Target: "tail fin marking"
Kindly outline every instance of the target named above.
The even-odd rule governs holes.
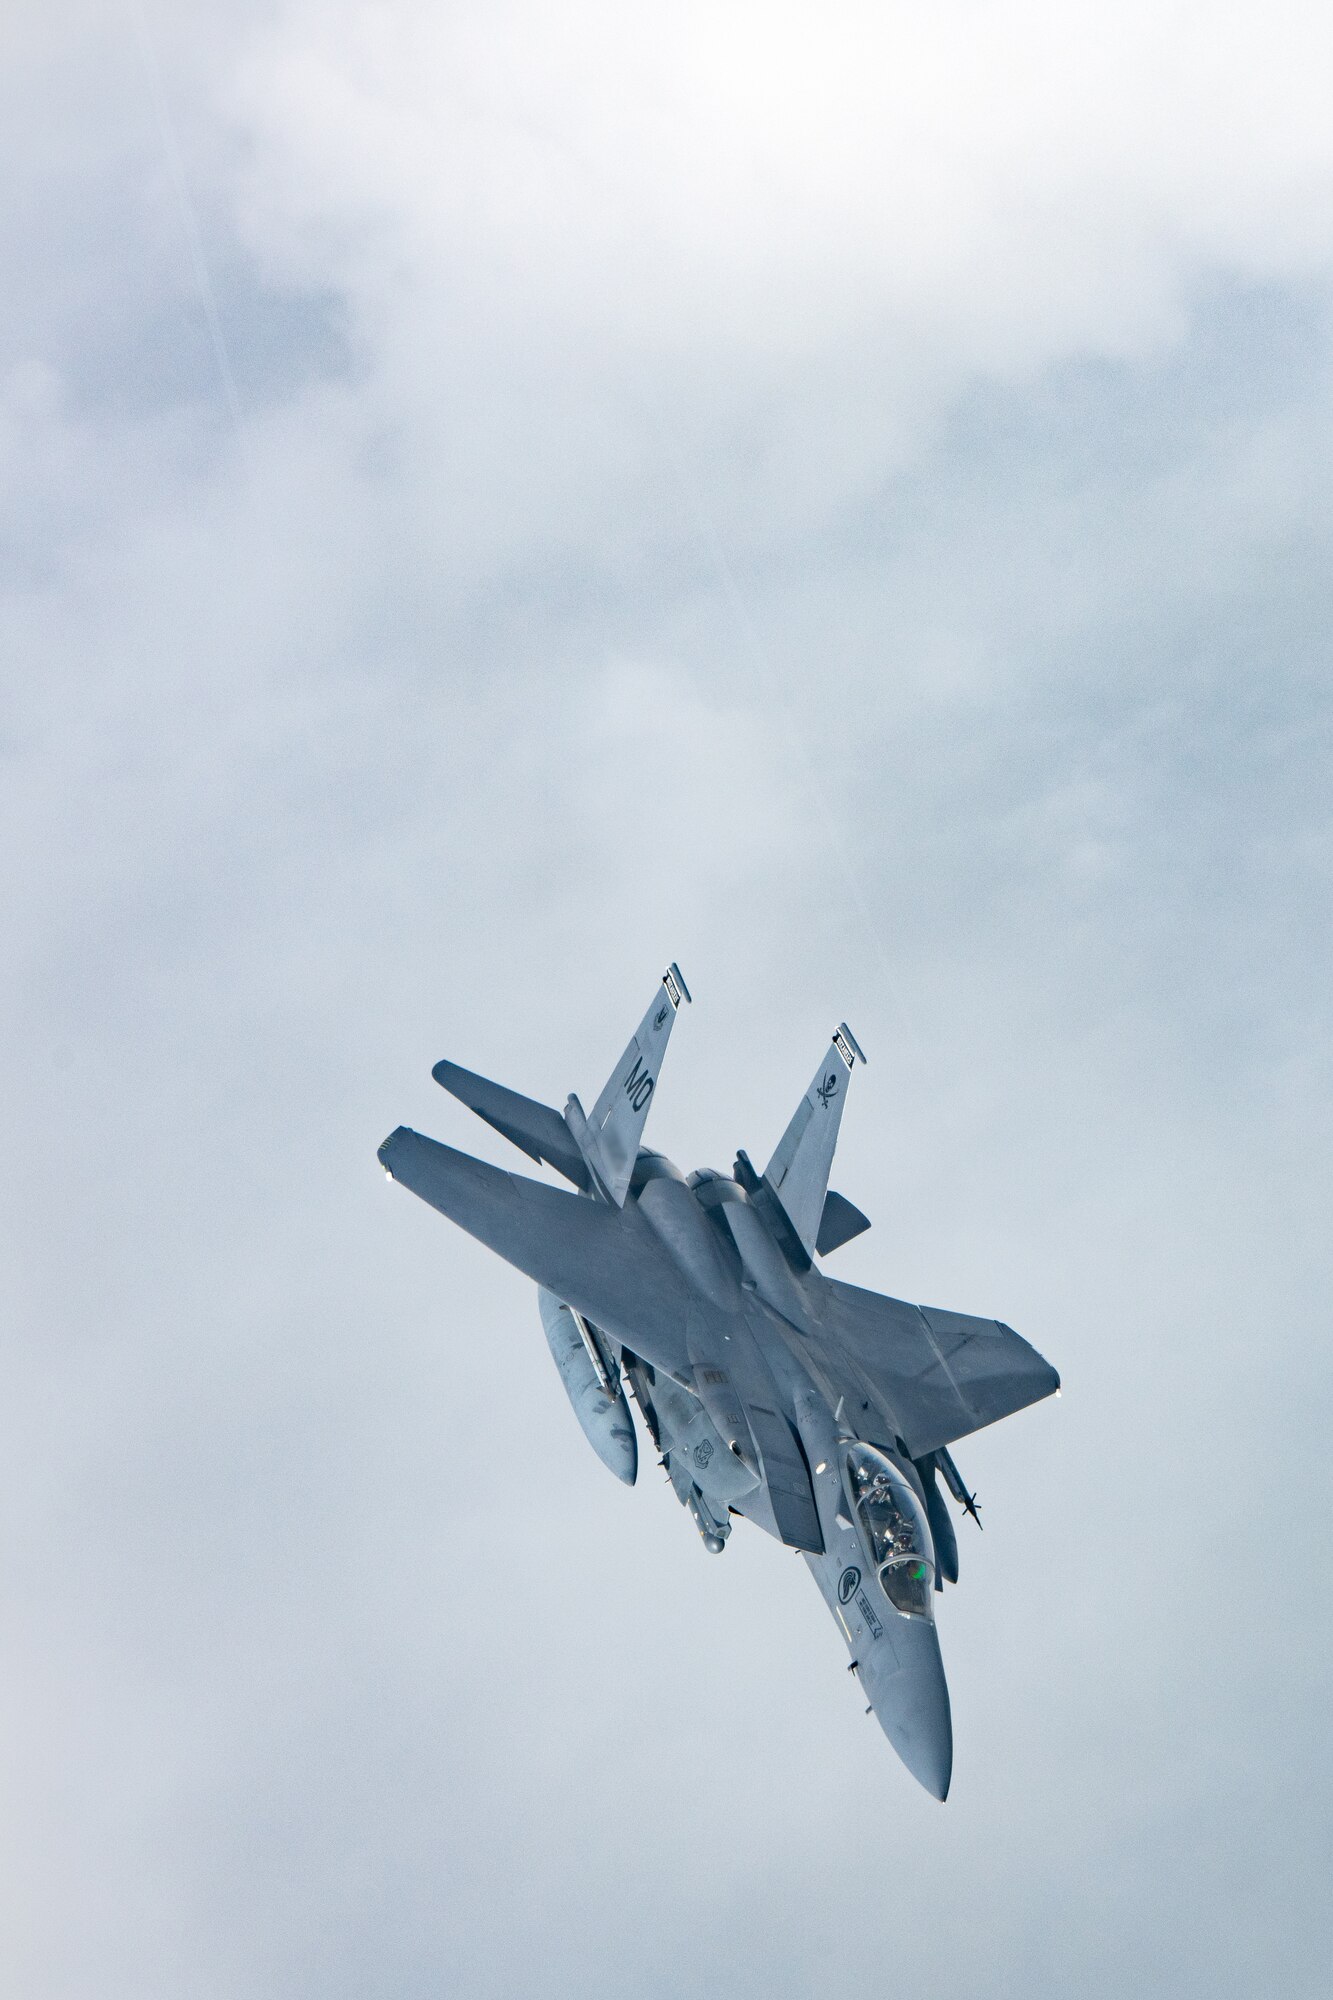
[[[856,1061],[866,1060],[845,1021],[834,1031],[827,1056],[797,1108],[765,1172],[763,1179],[780,1205],[809,1258],[815,1255],[847,1085]]]
[[[691,996],[674,961],[663,976],[661,985],[639,1027],[588,1115],[575,1096],[570,1098],[564,1118],[600,1192],[617,1208],[624,1205],[648,1111],[675,1018],[682,1001],[689,1002]]]

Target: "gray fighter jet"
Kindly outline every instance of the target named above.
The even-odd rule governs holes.
[[[563,1113],[443,1060],[435,1080],[533,1159],[557,1170],[576,1193],[497,1168],[401,1126],[378,1149],[385,1171],[536,1282],[546,1338],[582,1428],[604,1464],[628,1484],[637,1476],[637,1447],[625,1384],[707,1551],[723,1552],[737,1515],[802,1553],[846,1641],[871,1710],[908,1769],[934,1797],[946,1797],[953,1762],[950,1707],[935,1623],[935,1595],[958,1576],[958,1545],[940,1482],[967,1513],[976,1508],[947,1448],[957,1440],[1058,1390],[1056,1370],[1003,1322],[908,1303],[826,1278],[818,1262],[870,1226],[865,1215],[827,1185],[847,1087],[862,1051],[843,1023],[762,1175],[741,1151],[730,1176],[708,1169],[688,1175],[640,1142],[676,1014],[690,996],[674,963],[590,1114],[571,1096]]]

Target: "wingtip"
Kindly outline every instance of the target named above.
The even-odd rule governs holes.
[[[377,1149],[377,1158],[390,1178],[393,1178],[392,1153],[396,1143],[410,1133],[410,1128],[401,1125],[392,1131]]]

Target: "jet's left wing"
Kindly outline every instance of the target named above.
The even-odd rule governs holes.
[[[917,1459],[1054,1393],[1061,1383],[1058,1374],[1031,1345],[1000,1321],[911,1304],[832,1280],[823,1287],[825,1339],[818,1356],[831,1381],[850,1400],[860,1395],[864,1377],[891,1407],[911,1456]]]
[[[690,1296],[683,1280],[633,1203],[623,1211],[497,1168],[401,1126],[378,1149],[378,1158],[392,1177],[655,1367],[677,1376],[689,1369],[685,1337]]]

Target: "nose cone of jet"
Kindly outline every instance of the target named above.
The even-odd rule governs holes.
[[[888,1662],[869,1679],[864,1664],[860,1675],[881,1727],[909,1771],[932,1796],[943,1801],[948,1793],[952,1764],[952,1726],[948,1691],[935,1626],[925,1620],[899,1619],[890,1630],[897,1667]]]

